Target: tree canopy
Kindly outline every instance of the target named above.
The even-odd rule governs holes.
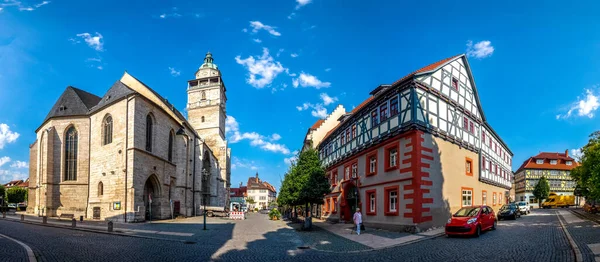
[[[588,142],[581,150],[580,165],[571,171],[571,176],[577,183],[577,185],[580,190],[581,194],[587,198],[596,199],[600,199],[600,131],[596,131],[590,135],[590,138]]]
[[[545,199],[549,196],[550,190],[549,184],[547,180],[543,175],[534,188],[533,193],[534,195],[538,201],[538,203],[541,203],[541,200]]]
[[[7,190],[6,189],[7,202],[10,203],[17,203],[24,202],[27,198],[27,189],[20,187],[14,186],[16,187],[12,187]]]
[[[330,185],[318,156],[318,152],[314,149],[309,149],[299,153],[298,157],[296,162],[292,162],[289,169],[285,175],[278,199],[278,204],[292,206],[306,204],[322,204],[324,195],[330,193]]]

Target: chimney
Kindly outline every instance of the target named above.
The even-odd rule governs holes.
[[[565,150],[565,156],[568,157],[569,157],[568,150],[569,149]]]

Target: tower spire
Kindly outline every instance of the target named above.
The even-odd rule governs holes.
[[[212,56],[211,52],[207,52],[204,59],[204,63],[202,64],[200,68],[209,68],[218,69],[217,65],[215,63],[214,65],[214,60]]]

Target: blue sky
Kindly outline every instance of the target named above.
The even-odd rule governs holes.
[[[370,1],[281,0],[273,1],[23,1],[1,0],[0,13],[0,182],[27,177],[28,147],[35,139],[35,131],[66,86],[71,85],[100,96],[127,71],[153,88],[183,111],[186,104],[186,81],[192,79],[206,52],[211,51],[222,73],[227,90],[228,135],[233,158],[232,184],[237,185],[256,173],[279,188],[279,180],[288,167],[286,162],[301,145],[307,130],[317,119],[341,103],[349,110],[367,98],[369,92],[380,84],[390,83],[419,68],[447,57],[467,52],[470,44],[469,58],[485,115],[492,126],[514,152],[513,171],[528,157],[541,151],[561,151],[579,148],[586,143],[588,135],[600,127],[597,117],[600,76],[600,21],[597,17],[598,3],[591,2],[569,5],[559,2],[497,4],[466,1],[460,4],[447,2]]]

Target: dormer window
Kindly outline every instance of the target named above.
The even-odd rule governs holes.
[[[552,160],[551,159],[550,164],[555,165],[557,164],[557,160]]]
[[[543,162],[543,159],[537,159],[536,162],[536,164],[543,164],[544,160]]]
[[[568,166],[572,165],[572,161],[566,161],[566,165],[570,165]]]

